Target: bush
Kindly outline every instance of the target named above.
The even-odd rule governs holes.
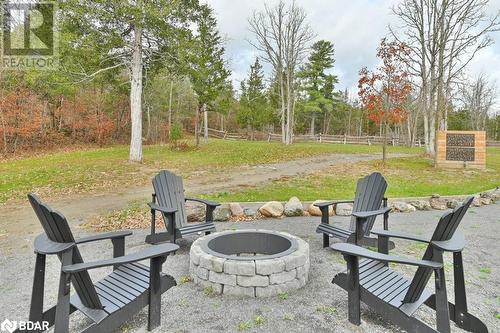
[[[170,141],[173,145],[175,147],[180,139],[182,139],[182,126],[179,124],[177,123],[173,125],[170,131]]]

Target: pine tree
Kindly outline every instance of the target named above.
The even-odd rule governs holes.
[[[315,122],[318,115],[328,113],[333,110],[333,95],[334,85],[338,82],[336,76],[330,74],[326,74],[327,70],[333,67],[334,61],[334,48],[332,43],[321,39],[313,44],[311,53],[308,59],[308,62],[299,75],[304,85],[303,88],[306,94],[306,100],[303,106],[303,110],[310,115],[311,122],[310,127],[310,134],[314,136],[316,123]]]
[[[260,128],[271,121],[271,114],[266,94],[266,88],[264,82],[264,77],[263,68],[257,57],[255,63],[251,65],[248,79],[241,82],[241,87],[240,108],[237,115],[237,120],[241,126],[246,126],[251,134],[252,140],[253,138],[255,129]]]
[[[199,13],[196,16],[197,30],[197,34],[192,40],[192,48],[187,56],[189,65],[188,74],[191,80],[194,90],[198,97],[198,103],[196,121],[196,141],[199,145],[200,119],[200,114],[204,111],[205,135],[205,140],[208,140],[207,108],[213,109],[213,103],[224,89],[226,85],[226,80],[230,75],[223,57],[225,50],[222,39],[217,29],[217,21],[213,14],[213,10],[207,5],[200,5]]]

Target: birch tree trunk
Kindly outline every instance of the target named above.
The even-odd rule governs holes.
[[[313,136],[315,135],[315,120],[316,116],[314,112],[312,114],[310,125],[310,135]]]
[[[196,107],[195,124],[195,133],[196,145],[198,146],[200,142],[200,133],[199,135],[200,129],[200,111],[201,107]]]
[[[142,162],[142,66],[143,68],[142,59],[142,28],[138,23],[134,27],[134,38],[131,71],[131,89],[130,94],[131,116],[131,133],[130,154],[129,159],[131,161]]]
[[[204,130],[204,142],[207,143],[208,143],[208,114],[206,106],[206,104],[204,104],[203,107],[203,112]]]

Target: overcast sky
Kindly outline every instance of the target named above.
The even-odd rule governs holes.
[[[339,76],[339,83],[336,88],[342,90],[346,88],[354,95],[357,91],[358,70],[365,65],[369,68],[377,66],[376,49],[381,39],[388,34],[388,24],[397,25],[397,18],[391,14],[391,7],[400,0],[297,0],[298,4],[306,10],[309,23],[317,35],[317,40],[322,39],[333,41],[335,48],[335,57],[336,61],[333,73]],[[247,41],[253,38],[248,26],[248,18],[254,10],[261,10],[265,3],[273,5],[279,0],[205,0],[214,8],[218,21],[219,29],[226,40],[226,57],[233,72],[232,77],[235,88],[239,89],[240,81],[248,75],[249,67],[259,54]],[[500,32],[490,36],[495,40],[495,44],[480,52],[470,65],[468,72],[472,75],[476,75],[484,71],[498,86],[500,82]],[[500,0],[490,0],[490,13],[494,13],[500,9]]]

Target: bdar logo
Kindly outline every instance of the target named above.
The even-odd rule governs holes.
[[[13,333],[17,326],[16,322],[10,321],[9,319],[5,319],[1,324],[0,329],[1,327],[1,331],[5,331],[11,333]]]

